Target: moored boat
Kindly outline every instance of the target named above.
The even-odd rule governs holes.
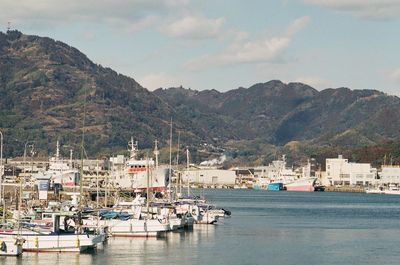
[[[287,191],[295,191],[310,192],[314,192],[317,179],[316,177],[309,177],[307,178],[301,178],[285,185]]]
[[[128,144],[130,148],[130,155],[129,159],[125,160],[122,168],[115,167],[112,173],[112,182],[114,186],[124,190],[131,190],[136,192],[145,191],[147,187],[151,190],[155,192],[165,192],[168,184],[168,172],[166,168],[162,168],[157,165],[157,162],[152,159],[146,160],[138,158],[138,143],[133,141],[132,139]],[[151,179],[147,180],[147,169],[151,175]]]
[[[8,235],[2,234],[4,235],[0,235],[0,256],[17,256],[21,255],[23,250],[22,246],[24,242],[24,239],[17,235]]]
[[[268,184],[268,186],[267,190],[270,191],[279,191],[284,190],[284,186],[283,183],[279,182],[276,182]]]
[[[105,233],[90,234],[82,232],[78,232],[78,229],[74,229],[74,231],[70,232],[60,229],[60,215],[54,215],[54,219],[52,223],[52,227],[46,227],[44,228],[34,223],[21,223],[16,225],[20,227],[0,230],[0,237],[19,237],[23,239],[22,250],[28,252],[81,252],[90,249],[96,248],[97,244],[102,243],[105,239]]]

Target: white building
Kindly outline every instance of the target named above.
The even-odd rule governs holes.
[[[331,185],[367,185],[376,183],[376,178],[377,172],[376,168],[372,168],[369,163],[349,163],[348,160],[343,158],[341,154],[336,158],[332,158],[326,159],[326,177],[329,181]]]
[[[395,184],[400,185],[400,166],[389,166],[385,165],[387,166],[382,166],[382,170],[380,174],[380,183],[383,184]]]
[[[235,171],[231,170],[209,169],[196,169],[192,170],[184,171],[181,174],[182,182],[187,185],[189,179],[190,185],[194,184],[207,185],[235,185],[236,175]]]

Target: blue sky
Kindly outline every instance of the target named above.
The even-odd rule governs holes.
[[[182,86],[198,90],[213,89],[224,91],[276,79],[286,82],[304,82],[320,90],[326,88],[348,87],[352,89],[377,89],[393,95],[400,95],[400,0],[394,0],[251,0],[247,1],[229,0],[198,1],[184,0],[110,0],[106,1],[92,0],[81,1],[41,0],[0,0],[0,22],[5,32],[9,20],[13,29],[18,29],[24,33],[51,37],[76,47],[96,63],[109,67],[136,80],[146,88],[153,90],[159,87]]]

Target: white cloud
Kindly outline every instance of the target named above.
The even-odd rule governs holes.
[[[150,15],[150,16],[145,17],[129,22],[124,19],[112,17],[107,19],[107,23],[112,26],[116,28],[118,28],[126,32],[130,33],[134,33],[154,25],[160,20],[157,16]]]
[[[98,23],[103,23],[119,27],[125,30],[135,31],[152,24],[156,16],[166,16],[167,14],[175,12],[179,8],[183,8],[188,4],[188,0],[112,0],[99,1],[97,0],[87,0],[83,1],[73,0],[69,1],[57,0],[26,0],[22,1],[8,0],[1,0],[0,20],[7,21],[12,21],[14,25],[27,24],[32,24],[41,27],[51,27],[58,24],[87,22]]]
[[[398,69],[393,69],[395,70],[391,71],[389,76],[392,80],[398,84],[400,84],[400,68],[396,68]]]
[[[223,18],[210,19],[198,16],[186,16],[169,24],[165,26],[161,30],[162,32],[171,37],[178,37],[194,39],[199,39],[210,38],[215,37],[219,35],[222,27],[226,20]]]
[[[139,79],[139,83],[144,87],[150,90],[154,90],[161,87],[166,88],[173,87],[177,87],[183,85],[181,79],[163,72],[159,73],[152,73],[145,76]]]
[[[306,16],[302,17],[301,17],[292,22],[291,24],[286,31],[286,35],[291,36],[302,30],[308,25],[310,21],[310,17]]]
[[[82,35],[83,38],[87,41],[91,41],[95,40],[95,36],[96,37],[94,33],[92,32],[84,32]]]
[[[316,5],[328,8],[339,11],[348,12],[355,16],[367,19],[377,19],[379,20],[400,18],[400,0],[304,0],[305,3]]]
[[[284,32],[282,36],[270,37],[271,38],[265,37],[260,39],[248,40],[242,38],[234,39],[232,44],[223,51],[217,54],[209,54],[191,61],[186,64],[186,67],[191,70],[199,70],[207,67],[214,66],[248,63],[271,62],[279,60],[282,54],[289,46],[293,35],[304,28],[309,21],[309,17],[303,17],[294,21]]]

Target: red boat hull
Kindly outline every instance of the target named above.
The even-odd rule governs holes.
[[[314,186],[312,185],[302,185],[296,186],[298,185],[294,186],[295,185],[291,186],[290,185],[286,186],[286,188],[287,191],[291,191],[308,192],[314,192]]]

